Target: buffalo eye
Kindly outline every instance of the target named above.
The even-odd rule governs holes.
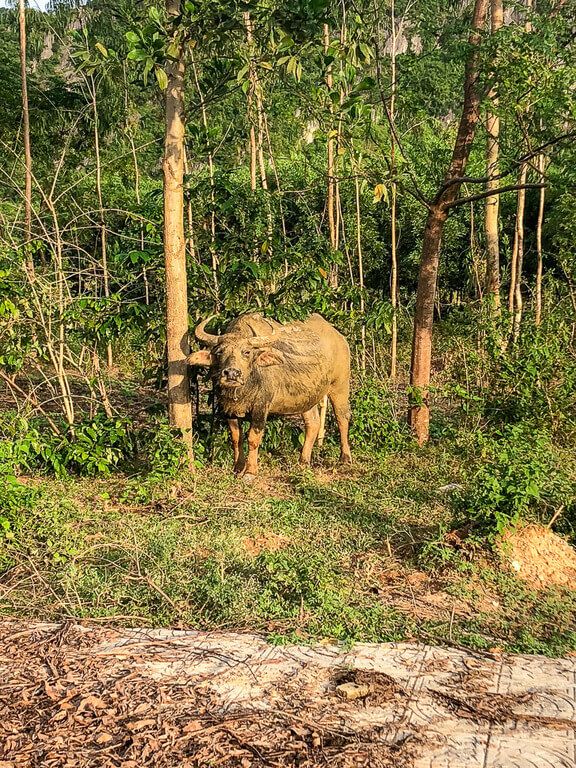
[[[242,356],[246,358],[249,358],[251,354],[251,351],[247,349],[242,351]]]

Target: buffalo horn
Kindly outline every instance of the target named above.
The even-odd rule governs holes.
[[[212,316],[204,320],[196,327],[195,332],[195,336],[197,340],[205,344],[210,347],[214,346],[219,343],[220,338],[218,335],[210,334],[205,330],[205,326],[212,320],[214,316]]]

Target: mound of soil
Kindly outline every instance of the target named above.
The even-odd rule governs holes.
[[[563,539],[546,527],[538,525],[525,525],[507,533],[502,539],[499,547],[501,555],[509,568],[515,572],[519,578],[535,588],[539,589],[555,585],[576,588],[576,550]]]

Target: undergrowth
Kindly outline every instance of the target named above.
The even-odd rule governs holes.
[[[150,414],[145,424],[128,418],[92,417],[54,435],[42,421],[5,412],[0,418],[0,610],[3,615],[138,624],[258,630],[276,642],[329,638],[344,642],[418,640],[455,643],[477,648],[501,647],[516,651],[557,654],[576,649],[576,592],[554,588],[534,592],[504,570],[492,550],[493,541],[507,528],[530,521],[550,524],[573,541],[576,527],[575,490],[576,466],[570,427],[574,418],[570,364],[561,368],[555,341],[549,356],[541,356],[535,369],[516,349],[503,364],[500,351],[482,359],[464,343],[435,388],[435,439],[418,449],[403,424],[404,396],[372,379],[355,383],[351,432],[355,463],[351,469],[339,467],[336,426],[329,420],[327,441],[308,470],[296,465],[303,431],[291,420],[270,420],[261,451],[261,475],[252,487],[234,479],[225,424],[202,411],[195,424],[196,474],[186,471],[181,446],[163,419]],[[552,403],[533,390],[553,375],[564,400]],[[467,530],[465,546],[455,546],[450,531]]]

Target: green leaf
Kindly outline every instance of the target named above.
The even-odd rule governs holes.
[[[166,52],[167,57],[174,59],[178,59],[181,52],[181,48],[178,42],[173,41],[168,45]]]
[[[156,67],[155,72],[156,78],[161,89],[161,90],[165,90],[168,85],[168,78],[166,72],[160,67]]]
[[[140,48],[133,48],[127,55],[127,59],[135,61],[145,61],[148,57],[148,52]]]
[[[95,46],[98,51],[106,58],[108,58],[109,54],[107,49],[102,43],[98,42],[96,42]]]

